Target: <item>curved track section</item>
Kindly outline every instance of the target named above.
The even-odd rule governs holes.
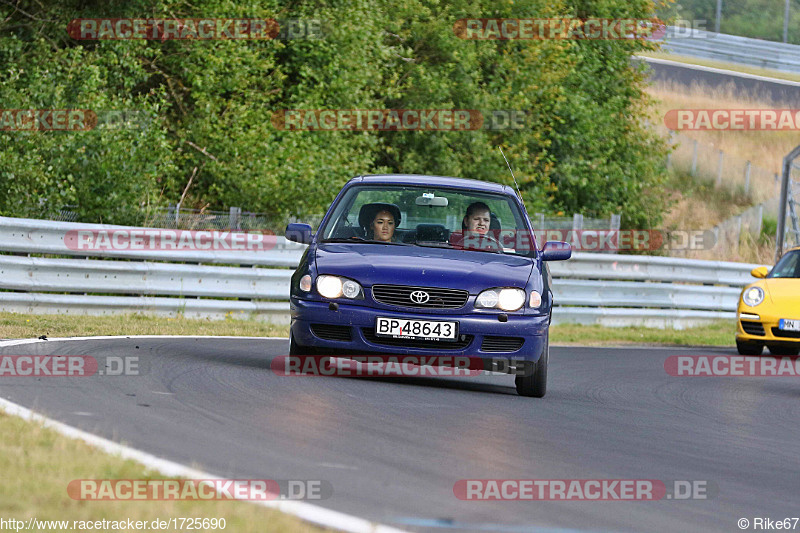
[[[725,90],[730,89],[744,97],[752,97],[757,99],[770,101],[773,105],[794,108],[800,107],[800,83],[791,81],[742,73],[721,69],[688,64],[669,60],[640,57],[634,57],[634,61],[646,61],[651,69],[650,79],[655,82],[661,82],[674,83],[688,87],[697,86],[705,90],[721,89]]]
[[[100,361],[138,357],[139,375],[76,377],[0,377],[0,396],[57,420],[158,456],[229,478],[320,479],[332,483],[334,496],[316,504],[374,521],[411,530],[594,531],[734,531],[739,517],[797,517],[798,472],[800,383],[797,378],[670,377],[663,365],[668,355],[731,354],[732,350],[702,349],[552,347],[547,398],[540,400],[517,397],[511,375],[450,378],[339,378],[278,376],[269,368],[273,357],[288,354],[288,340],[213,338],[118,338],[34,343],[0,348],[0,354],[89,355]],[[454,496],[453,486],[460,478],[704,480],[713,488],[708,500],[629,502],[585,501],[494,502],[461,501]]]

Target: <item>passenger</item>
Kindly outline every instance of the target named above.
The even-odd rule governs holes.
[[[484,202],[474,202],[468,206],[465,216],[462,221],[462,228],[465,233],[470,232],[477,233],[481,235],[486,235],[490,229],[491,219],[491,213],[489,208]]]
[[[364,238],[384,242],[395,242],[395,231],[401,221],[401,213],[399,207],[394,204],[386,203],[370,203],[362,206],[359,213],[359,225],[362,229]]]
[[[373,240],[387,242],[392,242],[397,223],[394,215],[387,210],[380,210],[375,216],[369,227],[373,233]]]

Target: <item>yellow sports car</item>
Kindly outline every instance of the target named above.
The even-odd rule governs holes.
[[[738,352],[743,355],[760,355],[765,344],[772,355],[797,355],[800,350],[800,247],[787,251],[770,272],[766,267],[757,267],[750,272],[758,281],[745,287],[740,296],[737,313],[738,324],[736,338]]]

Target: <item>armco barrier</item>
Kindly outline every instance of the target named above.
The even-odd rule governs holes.
[[[0,253],[0,282],[0,311],[97,315],[127,312],[140,312],[167,316],[182,313],[188,317],[252,316],[271,321],[288,322],[288,293],[292,267],[297,265],[305,247],[277,236],[274,248],[266,251],[218,251],[126,250],[104,251],[72,250],[65,245],[65,237],[70,230],[90,230],[137,229],[127,227],[18,219],[0,217]],[[678,328],[719,319],[734,319],[737,300],[742,287],[752,280],[748,272],[757,265],[658,257],[575,253],[570,261],[550,263],[556,306],[553,315],[554,322],[598,323],[613,326],[640,324],[649,326]]]
[[[693,29],[693,30],[669,27],[663,47],[665,51],[678,55],[746,65],[792,73],[800,73],[800,45],[776,42]]]

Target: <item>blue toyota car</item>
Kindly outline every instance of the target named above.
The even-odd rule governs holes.
[[[500,369],[516,374],[516,389],[521,396],[545,396],[549,348],[548,335],[553,299],[547,261],[568,259],[571,255],[569,243],[549,242],[538,250],[525,208],[512,188],[499,184],[459,178],[405,175],[383,175],[354,177],[342,188],[314,234],[308,224],[289,224],[286,239],[309,245],[291,281],[290,355],[343,354],[453,355],[481,359],[488,369]],[[512,362],[504,367],[496,365],[503,360]]]

